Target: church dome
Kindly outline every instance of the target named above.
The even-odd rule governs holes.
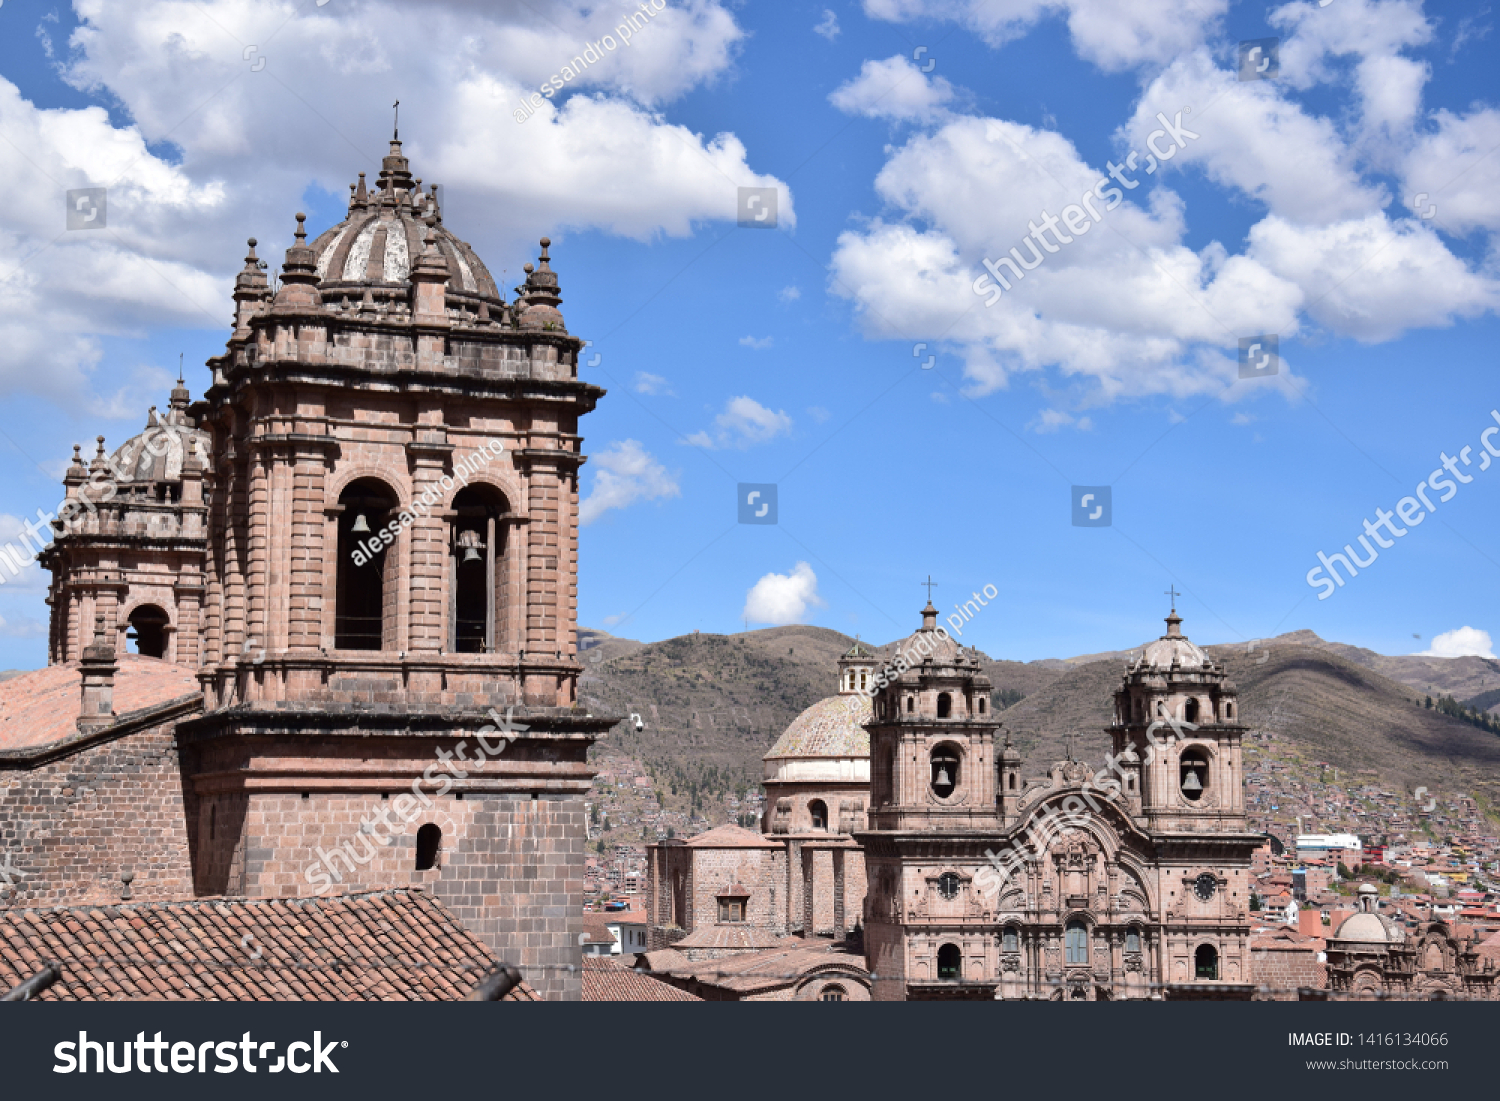
[[[1353,915],[1345,920],[1334,934],[1333,939],[1350,942],[1381,944],[1393,944],[1405,942],[1405,931],[1391,918],[1368,912],[1361,912]]]
[[[154,405],[149,411],[145,430],[122,443],[111,455],[110,466],[120,480],[133,484],[180,482],[185,456],[190,453],[196,457],[200,471],[210,469],[211,439],[207,432],[197,427],[193,419],[187,415],[189,394],[180,379],[178,387],[173,389],[169,412],[158,418]]]
[[[803,711],[787,728],[762,759],[869,757],[869,735],[862,725],[873,717],[873,706],[870,698],[862,694],[842,694],[822,700]]]
[[[1181,617],[1177,616],[1174,609],[1171,615],[1167,618],[1168,632],[1144,648],[1142,659],[1142,664],[1169,670],[1174,664],[1183,669],[1208,668],[1214,664],[1206,652],[1194,644],[1180,632]]]
[[[436,249],[448,267],[448,292],[471,295],[498,305],[502,298],[499,287],[472,247],[444,227],[435,183],[425,195],[410,172],[399,140],[393,140],[374,189],[367,190],[363,172],[357,184],[352,184],[347,218],[319,235],[310,247],[318,284],[327,291],[345,286],[361,291],[365,285],[409,284],[412,268],[422,254],[428,232],[432,232]]]
[[[978,657],[966,649],[945,630],[937,626],[937,609],[929,602],[922,611],[924,625],[912,635],[898,644],[896,654],[905,657],[910,667],[897,678],[908,683],[921,677],[924,665],[930,661],[932,665],[958,667],[977,672],[979,665]]]

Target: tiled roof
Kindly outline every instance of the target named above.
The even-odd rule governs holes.
[[[767,948],[780,944],[783,938],[766,930],[743,923],[704,925],[671,945],[677,949],[728,949],[742,951]]]
[[[12,910],[0,914],[0,989],[8,989],[38,972],[49,959],[62,964],[62,978],[38,998],[43,1001],[155,1000],[224,1001],[462,1001],[498,960],[432,896],[414,887],[315,899],[266,899],[216,898],[181,902]],[[523,982],[505,1000],[540,1001]]]
[[[795,757],[869,757],[869,735],[862,725],[873,717],[873,704],[870,698],[861,693],[829,697],[814,704],[796,717],[765,755],[764,759]]]
[[[701,1001],[702,999],[650,976],[631,969],[610,958],[585,956],[583,962],[582,986],[584,1001]]]
[[[689,847],[702,848],[780,848],[781,846],[757,832],[732,824],[726,824],[714,828],[686,840],[685,845]]]
[[[613,945],[616,939],[608,927],[612,915],[594,912],[586,912],[582,915],[585,939],[579,943],[596,943]]]
[[[78,733],[76,724],[81,702],[81,676],[77,662],[47,667],[0,682],[0,750],[24,749],[47,745]],[[118,669],[114,679],[113,706],[117,716],[154,707],[201,692],[194,669],[134,654],[122,654],[117,657]]]

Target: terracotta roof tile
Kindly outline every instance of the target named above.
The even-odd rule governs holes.
[[[484,944],[454,922],[440,902],[418,889],[396,889],[316,899],[223,899],[94,907],[13,910],[0,915],[0,989],[7,989],[32,976],[50,958],[62,964],[63,978],[39,997],[47,1001],[144,1000],[462,1000],[498,960]],[[539,996],[523,982],[505,1000],[540,1001]],[[428,933],[435,927],[445,931],[437,938]]]
[[[583,962],[583,1001],[701,1001],[702,999],[648,975],[639,973],[612,959],[585,956]]]
[[[47,745],[78,734],[76,723],[81,703],[81,676],[77,662],[47,667],[0,682],[0,750],[26,749]],[[113,704],[116,714],[122,715],[161,705],[183,697],[201,693],[194,669],[134,654],[120,654],[114,683]]]

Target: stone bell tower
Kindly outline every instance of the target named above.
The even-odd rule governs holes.
[[[198,412],[212,439],[203,683],[208,714],[181,727],[197,893],[282,896],[399,884],[425,884],[545,995],[577,998],[581,909],[587,748],[613,722],[576,707],[577,477],[584,459],[578,421],[604,393],[577,376],[581,340],[567,332],[547,246],[509,301],[472,248],[444,225],[436,184],[425,192],[395,139],[371,190],[361,172],[344,219],[309,242],[301,213],[275,289],[253,241],[234,288],[235,325]]]
[[[1110,728],[1114,753],[1121,758],[1122,796],[1139,806],[1149,828],[1170,831],[1243,830],[1245,826],[1242,736],[1237,691],[1224,666],[1184,636],[1175,605],[1166,620],[1167,631],[1129,664],[1115,698],[1115,724]]]

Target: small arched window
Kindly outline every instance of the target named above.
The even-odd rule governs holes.
[[[986,713],[987,699],[981,696],[978,701],[978,711],[980,715],[984,715]]]
[[[1199,704],[1197,698],[1188,698],[1184,706],[1184,719],[1188,722],[1196,722],[1199,715]]]
[[[824,985],[819,995],[819,1001],[841,1001],[848,1000],[846,990],[842,986],[835,984]]]
[[[906,702],[906,710],[909,714],[914,712],[914,697],[908,695]]]
[[[1002,951],[1009,952],[1015,952],[1019,951],[1019,941],[1018,932],[1014,926],[1007,926],[1002,933]]]
[[[1226,701],[1225,706],[1225,718],[1231,720],[1234,718],[1234,712],[1235,704]]]
[[[1200,980],[1218,980],[1218,957],[1217,950],[1211,945],[1200,945],[1195,952],[1195,977]]]
[[[859,689],[864,690],[867,683],[867,674],[864,670],[859,673]]]
[[[937,714],[938,718],[945,718],[950,717],[952,704],[951,695],[946,692],[938,694],[937,701]]]
[[[165,659],[170,618],[163,609],[155,605],[143,605],[134,609],[129,618],[130,631],[126,637],[136,643],[135,652],[143,656]]]
[[[1017,775],[1013,771],[1009,776],[1009,786],[1010,790],[1016,790],[1017,786]]]
[[[419,827],[416,837],[416,859],[415,868],[419,871],[429,870],[436,866],[438,854],[441,847],[441,828],[432,822]]]
[[[1083,922],[1076,920],[1068,923],[1065,932],[1065,960],[1068,965],[1086,965],[1088,961],[1089,938],[1087,928]]]
[[[961,951],[957,945],[949,943],[941,946],[938,951],[937,958],[937,977],[942,980],[958,980],[961,976]]]
[[[822,831],[828,829],[828,813],[826,805],[823,801],[814,799],[810,802],[808,807],[813,830]]]
[[[1128,953],[1140,953],[1141,949],[1141,941],[1139,931],[1133,928],[1126,932],[1124,951]]]

